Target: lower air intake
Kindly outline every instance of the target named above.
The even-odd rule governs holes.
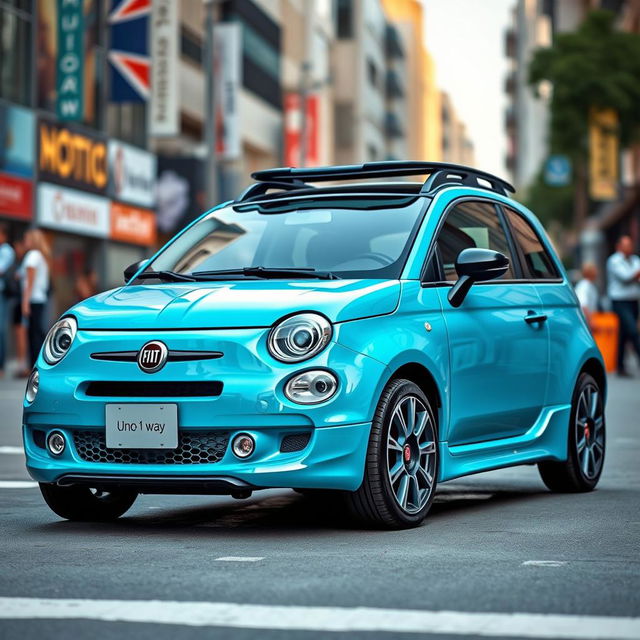
[[[289,452],[295,452],[303,450],[309,443],[311,435],[310,433],[301,433],[297,434],[286,435],[282,440],[280,448],[280,451],[284,453]]]

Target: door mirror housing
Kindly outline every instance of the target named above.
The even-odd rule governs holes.
[[[492,250],[477,248],[469,248],[461,251],[456,260],[456,271],[459,278],[448,294],[448,300],[453,307],[459,307],[462,303],[474,283],[498,278],[505,274],[509,267],[509,259],[503,254]]]
[[[134,276],[149,260],[146,259],[133,263],[124,269],[124,281],[126,285]]]

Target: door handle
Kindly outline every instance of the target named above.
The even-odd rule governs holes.
[[[526,323],[531,324],[541,324],[543,323],[548,319],[546,314],[530,312],[524,319]]]

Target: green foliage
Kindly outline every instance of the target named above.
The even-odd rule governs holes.
[[[615,30],[615,15],[608,11],[599,10],[590,12],[577,32],[557,34],[552,47],[536,51],[529,68],[529,83],[535,86],[546,80],[552,84],[550,142],[553,151],[564,153],[574,158],[585,155],[587,151],[588,127],[588,115],[591,107],[612,108],[617,111],[620,122],[620,142],[623,147],[637,139],[640,126],[640,35]]]
[[[547,185],[544,180],[544,171],[537,175],[535,180],[530,186],[525,194],[516,194],[517,199],[537,215],[546,227],[554,221],[565,227],[571,226],[573,211],[573,198],[574,190],[572,186],[560,187]]]

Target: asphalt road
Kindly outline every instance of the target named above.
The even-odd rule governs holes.
[[[37,488],[29,482],[19,448],[22,383],[0,381],[0,638],[114,638],[128,637],[179,640],[183,638],[384,638],[423,630],[430,637],[503,637],[640,638],[640,379],[622,380],[610,380],[607,460],[598,491],[583,495],[553,495],[546,490],[533,466],[478,475],[440,486],[429,520],[419,529],[397,532],[364,531],[342,522],[334,511],[290,491],[264,491],[245,501],[217,497],[141,496],[128,514],[115,524],[75,524],[59,520],[44,504]]]

